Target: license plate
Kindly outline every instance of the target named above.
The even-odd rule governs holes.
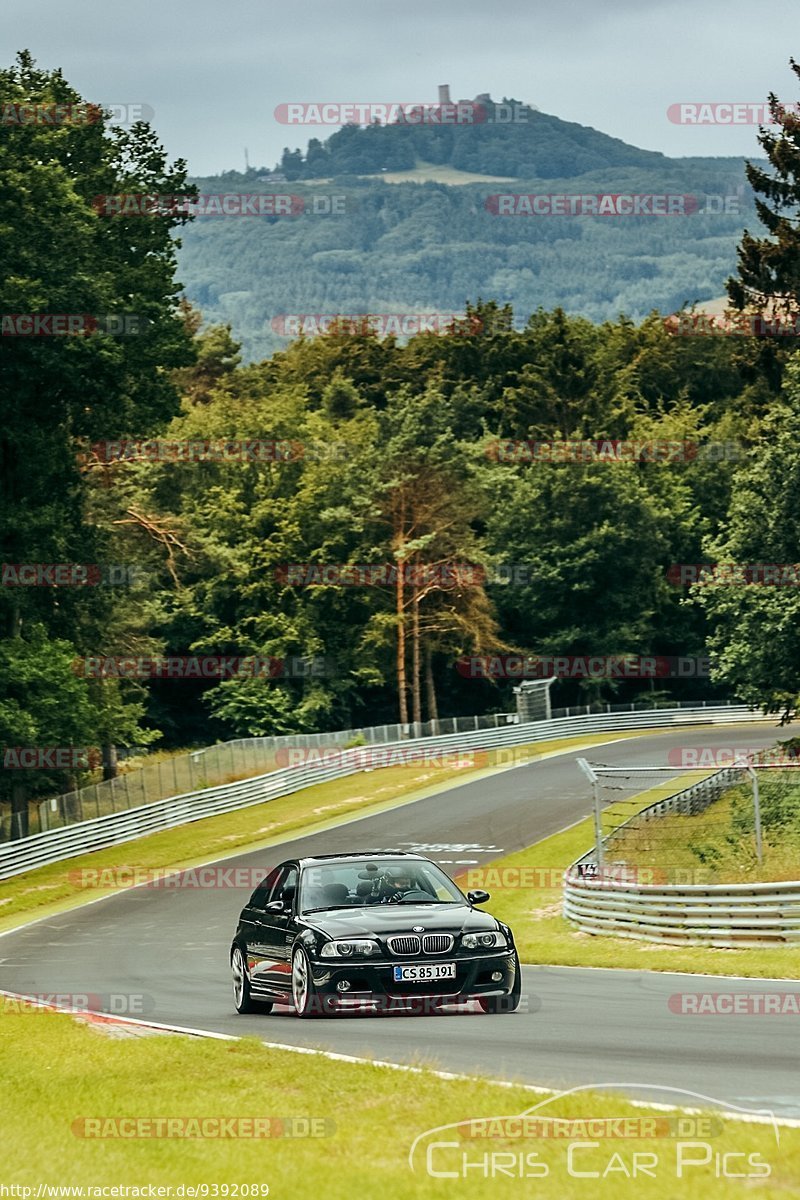
[[[454,963],[431,964],[408,966],[394,965],[393,976],[395,982],[420,982],[443,979],[455,978],[456,969]]]

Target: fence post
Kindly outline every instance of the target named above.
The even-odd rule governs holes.
[[[753,792],[753,800],[756,846],[757,860],[760,866],[763,864],[763,851],[760,800],[759,785],[756,771],[750,763],[744,763],[745,768],[752,780]]]
[[[596,860],[598,875],[602,877],[604,866],[604,849],[603,844],[599,781],[597,775],[587,761],[581,757],[576,760],[578,766],[589,779],[592,785],[594,804],[595,841],[596,851]]]

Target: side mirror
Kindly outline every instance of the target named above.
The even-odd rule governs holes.
[[[266,911],[279,912],[283,911],[285,907],[283,899],[269,902],[266,906]]]
[[[471,904],[475,905],[480,904],[484,904],[490,900],[490,893],[484,890],[475,890],[467,892],[467,897]]]

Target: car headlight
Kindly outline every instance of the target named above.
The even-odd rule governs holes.
[[[319,955],[324,958],[339,958],[368,957],[379,952],[378,943],[372,939],[342,939],[328,942],[324,944]]]
[[[463,935],[462,940],[462,947],[466,949],[503,948],[508,944],[504,935],[500,932],[493,932],[489,933],[468,933]]]

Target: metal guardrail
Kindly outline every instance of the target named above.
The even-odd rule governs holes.
[[[494,713],[439,719],[427,722],[375,726],[318,733],[305,733],[236,739],[161,758],[149,751],[141,768],[122,772],[115,778],[88,784],[66,793],[46,797],[26,812],[25,834],[21,834],[16,814],[0,815],[0,843],[45,832],[158,801],[275,771],[282,765],[281,757],[291,750],[337,747],[358,744],[380,745],[404,741],[410,738],[440,736],[456,733],[503,727],[518,722],[518,713]],[[122,751],[120,757],[133,757],[133,751]]]
[[[583,932],[653,942],[732,948],[749,946],[800,945],[800,881],[739,884],[671,884],[639,882],[623,876],[636,873],[636,868],[623,864],[606,864],[612,877],[593,878],[590,873],[596,854],[592,849],[570,866],[564,876],[563,914]],[[613,837],[633,821],[656,819],[669,813],[694,814],[701,811],[742,778],[745,771],[734,767],[715,772],[712,776],[646,808],[618,827],[605,843],[613,848]]]
[[[634,885],[608,880],[580,880],[565,880],[564,916],[577,924],[582,932],[656,942],[731,948],[800,944],[800,882],[680,886]]]
[[[12,877],[40,866],[61,861],[89,851],[102,849],[206,817],[272,800],[313,785],[346,776],[364,769],[364,748],[343,751],[334,762],[293,766],[245,780],[187,793],[124,811],[117,812],[0,845],[0,879]],[[743,705],[732,705],[599,714],[508,726],[386,744],[387,751],[404,752],[416,747],[429,751],[462,751],[517,746],[541,741],[630,728],[643,729],[762,720],[775,722],[775,716],[766,716]]]
[[[442,718],[425,722],[383,725],[315,733],[301,733],[230,740],[162,758],[146,747],[144,761],[138,769],[124,771],[112,779],[91,783],[59,795],[49,795],[26,810],[24,819],[18,813],[3,813],[0,805],[0,844],[166,799],[271,772],[288,764],[280,760],[290,750],[384,744],[504,727],[522,720],[530,722],[559,717],[653,710],[651,705],[638,701],[625,704],[585,705],[521,716],[520,711]],[[666,709],[705,707],[707,703],[698,701],[656,702]],[[134,748],[117,750],[121,759],[137,756]]]

